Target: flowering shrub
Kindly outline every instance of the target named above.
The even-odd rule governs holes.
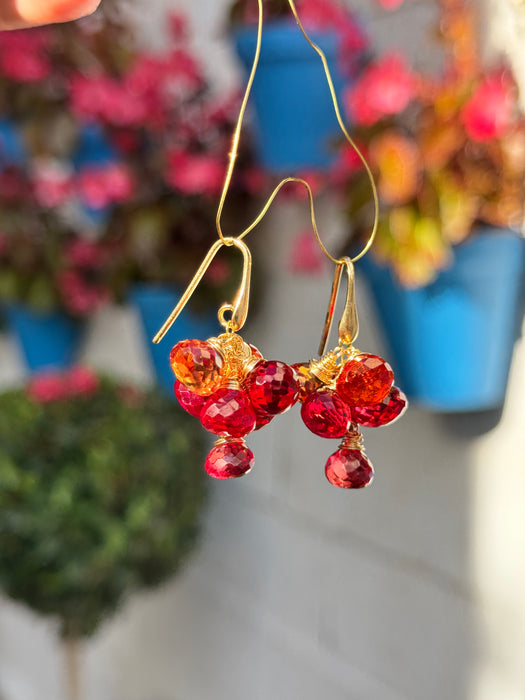
[[[523,224],[525,193],[525,118],[518,108],[516,86],[508,68],[502,65],[487,69],[481,63],[474,9],[464,0],[440,0],[441,15],[440,30],[445,50],[445,68],[439,77],[424,76],[411,69],[400,54],[390,53],[373,61],[346,94],[345,105],[349,119],[356,125],[355,134],[369,160],[378,184],[382,210],[375,252],[380,259],[391,266],[402,283],[407,286],[428,285],[451,259],[453,245],[462,242],[479,223],[518,229]],[[349,147],[344,146],[330,179],[343,189],[347,201],[346,210],[358,234],[369,232],[371,219],[369,182],[360,164]]]
[[[184,18],[178,15],[170,17],[170,46],[161,54],[141,50],[112,0],[107,0],[94,16],[72,24],[3,33],[0,46],[0,297],[21,300],[41,309],[61,307],[75,316],[84,316],[123,292],[134,278],[185,285],[216,235],[214,217],[227,157],[238,99],[213,96],[206,81],[202,67],[190,50]],[[232,204],[245,205],[251,175],[242,154],[232,191]],[[224,285],[226,275],[207,278],[198,292]]]
[[[202,438],[192,419],[167,398],[101,377],[84,368],[73,368],[69,373],[40,375],[27,388],[0,394],[0,587],[8,595],[42,614],[58,616],[63,636],[70,637],[88,636],[136,589],[157,584],[174,574],[195,544],[205,495]]]

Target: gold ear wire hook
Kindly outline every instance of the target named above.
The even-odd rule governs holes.
[[[343,270],[346,270],[347,276],[347,295],[344,309],[339,326],[339,340],[342,345],[352,345],[359,333],[359,325],[355,295],[355,272],[353,262],[350,258],[345,257],[337,262],[334,277],[331,294],[319,350],[319,355],[322,356],[325,352],[331,328],[336,304],[340,287]]]
[[[368,162],[355,142],[350,135],[343,121],[333,80],[325,54],[320,47],[311,40],[302,23],[295,5],[294,0],[288,0],[288,4],[300,30],[306,40],[319,56],[322,62],[334,109],[339,126],[345,138],[356,153],[364,167],[370,183],[374,206],[374,219],[372,229],[367,242],[361,252],[352,259],[354,263],[364,256],[372,245],[377,232],[379,221],[379,203],[377,190],[374,178]],[[233,175],[238,154],[241,132],[249,98],[259,62],[262,42],[262,33],[264,21],[262,0],[258,0],[258,23],[255,55],[233,135],[228,165],[216,217],[216,226],[219,237],[223,242],[227,240],[222,230],[222,215]],[[323,243],[317,230],[313,197],[311,190],[305,181],[299,178],[289,177],[280,182],[269,197],[262,210],[252,223],[239,234],[236,238],[243,238],[255,228],[262,220],[282,187],[289,182],[297,182],[306,186],[310,204],[311,219],[316,237],[323,252],[331,261],[337,264],[342,261],[332,256]]]
[[[252,261],[251,253],[248,247],[242,240],[230,238],[222,240],[217,240],[211,247],[187,288],[176,306],[152,341],[156,344],[160,343],[172,326],[188,302],[219,250],[224,246],[234,246],[242,252],[243,258],[243,273],[241,283],[234,300],[232,304],[225,303],[220,308],[218,313],[220,322],[227,330],[238,331],[243,327],[248,314]],[[231,319],[226,318],[226,312],[231,312]]]

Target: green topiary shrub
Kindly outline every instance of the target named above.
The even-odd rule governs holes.
[[[173,403],[154,392],[141,392],[78,368],[65,375],[47,375],[36,378],[27,389],[0,394],[0,586],[6,594],[42,614],[58,616],[63,637],[70,639],[89,636],[119,605],[130,592],[159,583],[175,573],[196,542],[205,493],[202,465],[205,441],[197,423]]]

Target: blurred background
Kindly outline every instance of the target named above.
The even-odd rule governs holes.
[[[242,479],[204,484],[201,467],[212,440],[173,402],[169,349],[181,338],[204,338],[219,333],[215,312],[240,283],[240,260],[228,249],[219,256],[183,317],[157,349],[149,343],[215,238],[214,216],[239,99],[254,49],[255,0],[103,2],[99,13],[72,25],[1,34],[0,41],[0,371],[0,586],[0,699],[5,700],[263,700],[522,700],[525,695],[525,445],[521,396],[525,391],[525,355],[520,337],[523,322],[525,135],[519,88],[525,85],[525,8],[516,0],[345,0],[305,0],[297,5],[307,27],[328,55],[344,115],[377,177],[382,205],[378,239],[371,255],[356,266],[361,349],[388,358],[412,405],[401,421],[383,430],[365,430],[366,447],[377,474],[371,488],[356,492],[335,489],[322,474],[333,445],[307,431],[295,408],[249,438],[256,468]],[[337,130],[320,64],[287,16],[286,2],[266,2],[269,24],[224,225],[231,236],[248,225],[281,175],[303,175],[314,187],[321,235],[333,252],[353,252],[366,238],[372,217],[365,173]],[[315,358],[334,271],[313,243],[305,193],[292,185],[281,194],[262,226],[248,238],[256,263],[250,318],[242,336],[269,357],[292,363]]]

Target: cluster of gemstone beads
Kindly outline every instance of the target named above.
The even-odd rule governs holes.
[[[298,386],[294,370],[283,362],[265,360],[257,348],[247,343],[236,333],[229,332],[207,340],[184,340],[174,346],[170,355],[170,362],[176,377],[175,394],[182,408],[199,419],[204,428],[219,437],[207,458],[205,468],[210,476],[220,479],[240,477],[249,472],[254,465],[254,455],[243,440],[247,435],[269,423],[275,415],[285,412],[298,400]]]
[[[360,352],[354,348],[340,346],[319,360],[294,365],[300,388],[299,397],[302,420],[311,432],[322,437],[342,440],[338,450],[328,458],[325,468],[326,477],[333,485],[348,489],[362,488],[370,484],[374,474],[372,465],[364,452],[363,439],[358,426],[379,427],[392,422],[402,415],[407,406],[407,398],[394,384],[394,374],[388,363],[378,356]]]

